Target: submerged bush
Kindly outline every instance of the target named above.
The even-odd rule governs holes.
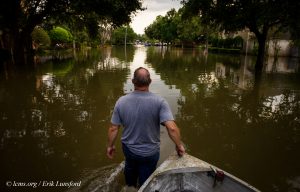
[[[52,44],[56,45],[54,44],[68,43],[72,41],[73,39],[73,38],[72,34],[68,30],[61,27],[56,27],[52,29],[49,34],[52,42]]]
[[[51,42],[50,38],[47,32],[43,28],[39,27],[35,27],[31,35],[32,37],[33,44],[34,48],[38,49],[40,47],[44,48],[48,47],[51,43]]]

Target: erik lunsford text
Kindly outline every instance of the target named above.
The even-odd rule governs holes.
[[[66,188],[75,187],[80,187],[81,185],[81,181],[47,181],[43,180],[43,181],[34,182],[30,182],[14,181],[7,181],[6,184],[7,187],[30,187],[34,188],[41,187],[68,187]]]

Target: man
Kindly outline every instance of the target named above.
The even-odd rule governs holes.
[[[125,169],[124,171],[126,184],[129,186],[137,187],[137,180],[140,187],[154,171],[156,167],[159,158],[160,142],[160,124],[166,126],[169,136],[175,144],[178,155],[181,156],[186,152],[180,138],[180,132],[174,120],[173,116],[167,103],[164,99],[148,91],[151,81],[150,74],[147,69],[141,67],[135,70],[132,82],[134,85],[135,90],[131,93],[121,97],[116,103],[111,120],[111,124],[108,130],[108,139],[107,156],[112,159],[115,151],[115,147],[114,144],[121,124],[124,127],[121,138],[123,151],[125,158]]]

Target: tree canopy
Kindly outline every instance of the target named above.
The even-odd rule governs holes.
[[[158,40],[162,42],[170,43],[181,42],[181,43],[186,42],[195,42],[199,40],[200,36],[205,34],[204,25],[200,21],[198,17],[193,17],[187,20],[182,17],[183,9],[179,9],[177,12],[175,9],[170,9],[165,16],[158,16],[154,22],[148,26],[145,30],[145,34],[150,38]]]
[[[138,10],[142,10],[142,5],[141,0],[109,0],[111,1],[103,0],[13,0],[0,0],[0,27],[1,49],[13,50],[14,55],[23,56],[24,58],[24,51],[30,51],[32,47],[31,33],[36,26],[51,18],[56,17],[65,18],[72,17],[76,17],[87,22],[83,22],[89,27],[91,33],[99,26],[97,21],[106,20],[116,26],[119,26],[125,23],[129,23],[131,19],[131,14],[136,12]]]
[[[125,44],[125,35],[126,37],[126,44],[130,43],[131,44],[137,36],[137,35],[131,27],[127,26],[123,26],[114,30],[112,34],[112,43],[120,45],[121,44]]]
[[[200,17],[203,23],[219,25],[223,29],[227,31],[238,31],[247,28],[254,33],[258,41],[259,46],[256,67],[257,71],[261,71],[263,66],[265,51],[265,47],[268,34],[273,27],[279,30],[283,30],[289,27],[291,31],[296,31],[300,29],[295,28],[296,24],[294,23],[299,23],[299,14],[296,14],[300,7],[299,1],[289,0],[183,0],[182,2],[186,8],[185,14]]]

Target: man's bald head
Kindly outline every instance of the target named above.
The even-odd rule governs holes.
[[[134,76],[132,80],[133,84],[137,87],[142,87],[149,86],[151,82],[150,74],[148,70],[142,67],[140,67],[136,69],[134,73]]]

